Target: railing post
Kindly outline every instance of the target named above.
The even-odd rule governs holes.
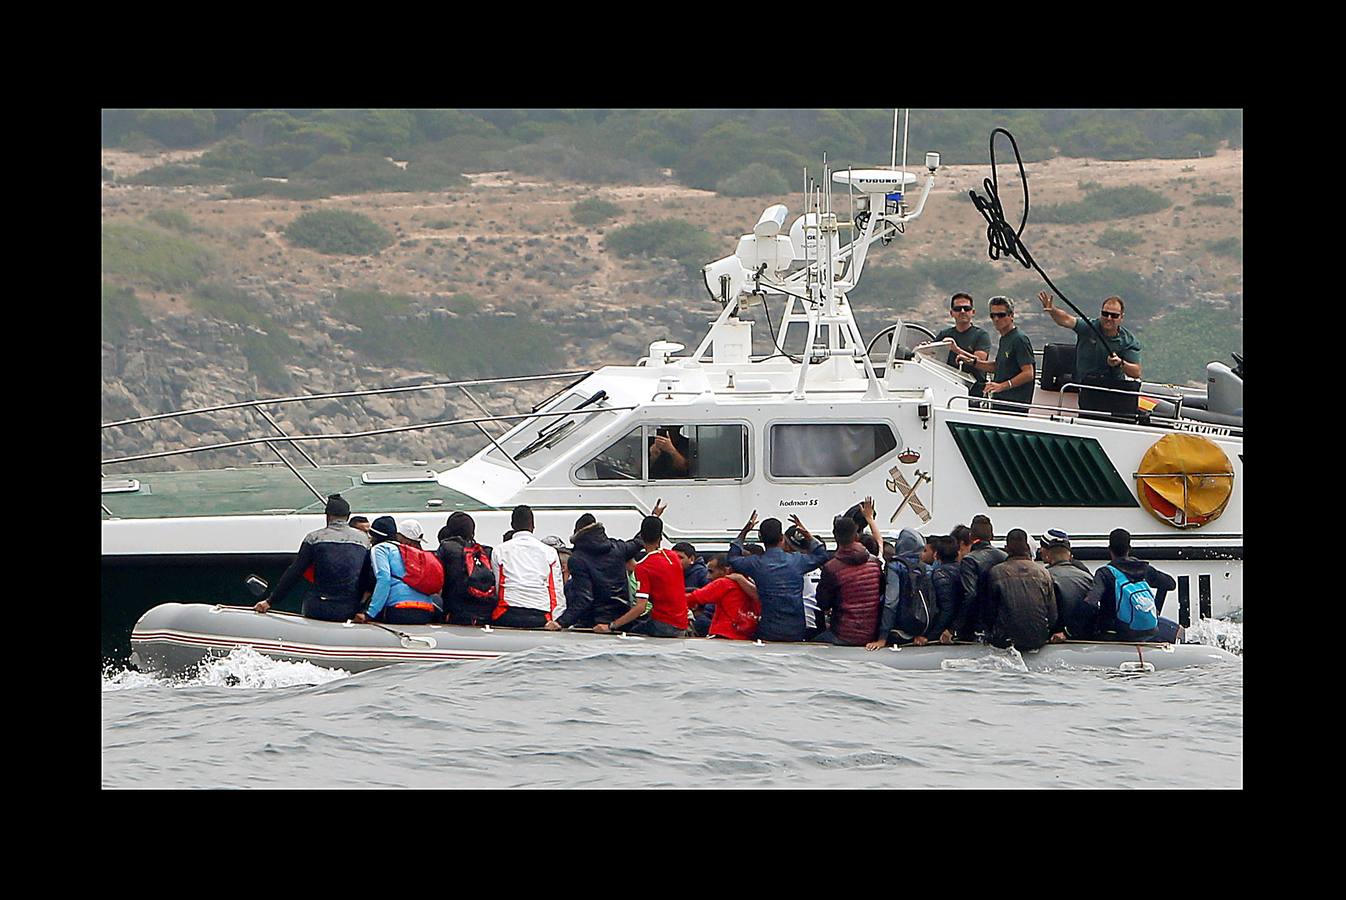
[[[251,407],[258,413],[283,437],[288,438],[289,436],[281,427],[276,420],[259,405],[255,404]],[[320,468],[319,464],[301,447],[292,441],[289,442],[291,447],[301,453],[308,462],[315,468]]]

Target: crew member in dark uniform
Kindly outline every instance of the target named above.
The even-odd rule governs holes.
[[[945,364],[974,374],[975,381],[969,388],[969,396],[980,397],[986,380],[984,372],[976,367],[976,363],[988,361],[991,350],[991,341],[988,333],[979,327],[972,324],[975,308],[971,296],[963,291],[951,295],[950,309],[954,324],[944,329],[935,336],[936,341],[951,339],[954,343],[949,352]]]

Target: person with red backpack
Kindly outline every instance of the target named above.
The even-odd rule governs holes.
[[[445,527],[439,534],[440,542],[436,555],[442,564],[445,575],[445,584],[442,595],[446,619],[451,624],[474,626],[489,623],[498,601],[495,579],[492,567],[492,548],[475,541],[475,521],[467,512],[458,511],[449,516]]]
[[[381,516],[371,524],[370,536],[374,543],[371,553],[375,584],[367,610],[355,617],[356,622],[377,620],[391,624],[419,625],[442,619],[442,601],[439,595],[444,583],[443,567],[436,556],[422,548],[423,532],[419,522],[413,519],[404,519],[400,524],[391,516]]]

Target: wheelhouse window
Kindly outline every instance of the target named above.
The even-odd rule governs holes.
[[[576,477],[580,480],[744,480],[748,474],[748,432],[745,426],[738,424],[693,424],[674,423],[645,425],[634,429],[606,448],[577,470]]]
[[[600,428],[607,420],[603,412],[610,408],[605,391],[599,391],[591,395],[583,392],[569,393],[544,411],[551,413],[574,411],[569,415],[548,415],[526,420],[499,441],[499,447],[488,452],[485,458],[505,465],[511,465],[500,450],[508,453],[518,465],[533,471],[538,471],[550,464],[567,448]]]
[[[859,424],[809,423],[773,425],[770,430],[770,460],[769,469],[771,476],[785,478],[843,478],[851,476],[893,451],[897,445],[897,438],[888,424]]]

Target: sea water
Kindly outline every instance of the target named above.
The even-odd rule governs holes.
[[[1134,675],[1068,668],[1031,673],[1008,656],[939,672],[906,672],[873,663],[820,656],[716,658],[691,652],[645,652],[620,646],[590,650],[555,645],[487,660],[383,668],[355,675],[306,664],[274,661],[243,647],[188,678],[174,681],[124,670],[104,670],[102,703],[102,780],[104,787],[461,788],[1019,788],[1053,787],[1241,788],[1243,663]],[[1201,640],[1242,652],[1242,623],[1206,623]]]

